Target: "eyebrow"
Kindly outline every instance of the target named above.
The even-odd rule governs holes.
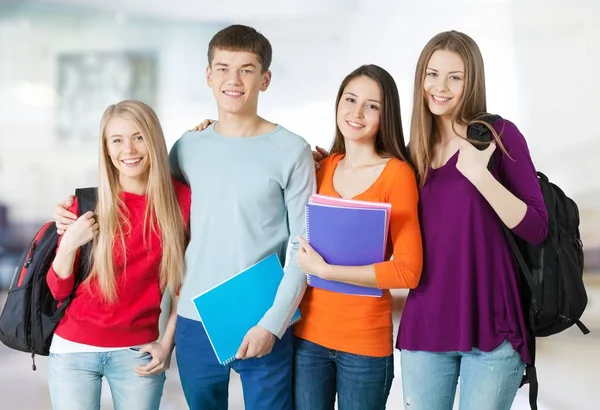
[[[464,74],[464,72],[462,71],[452,71],[448,73],[450,74],[459,73]],[[427,67],[427,70],[432,70],[430,71],[438,72],[438,70],[431,68]]]
[[[119,134],[114,134],[116,135],[112,135],[108,138],[114,138],[116,137],[123,138],[123,136]],[[140,135],[142,134],[138,131],[134,133],[130,136],[135,136]]]
[[[351,92],[345,92],[344,95],[350,95],[355,97],[357,98],[359,97],[355,94]],[[374,99],[367,99],[367,101],[375,102],[376,103],[380,104],[382,103],[378,100]]]
[[[251,67],[255,68],[257,67],[255,64],[251,63],[246,63],[241,66],[241,68]],[[219,62],[218,62],[214,64],[216,66],[229,67],[229,65],[225,63]]]

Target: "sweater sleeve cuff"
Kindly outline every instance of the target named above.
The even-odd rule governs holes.
[[[547,233],[539,215],[532,206],[528,205],[524,218],[514,227],[511,230],[515,235],[535,245],[542,243],[545,240]]]
[[[55,299],[61,301],[65,299],[71,292],[74,286],[74,274],[69,275],[67,278],[60,278],[56,273],[52,266],[51,266],[49,271],[47,275],[47,281],[49,288]]]
[[[382,262],[374,264],[376,284],[379,289],[389,289],[394,288],[395,282],[391,279],[387,269],[386,262]]]

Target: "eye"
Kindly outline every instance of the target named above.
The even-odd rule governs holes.
[[[451,76],[450,79],[458,81],[460,81],[463,79],[459,76]]]
[[[429,72],[428,74],[427,72],[427,76],[433,77],[437,77],[437,73],[433,72]]]
[[[244,69],[243,71],[242,69],[242,73],[247,74],[251,74],[252,72],[252,71],[248,69]]]
[[[218,70],[217,71],[221,72],[225,72],[226,70],[226,68],[220,67],[216,69]]]
[[[142,135],[139,135],[135,137],[135,140],[139,141],[143,141],[144,139]]]
[[[119,138],[113,138],[111,141],[111,143],[116,144],[121,142],[121,139]]]
[[[346,97],[345,101],[346,99],[346,101],[351,103],[355,103],[357,101],[354,98],[350,97]]]
[[[371,104],[367,104],[367,106],[366,107],[370,109],[377,110],[379,110],[379,107],[377,105]]]

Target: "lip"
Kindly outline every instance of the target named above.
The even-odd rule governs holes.
[[[129,158],[120,160],[120,161],[124,166],[129,167],[135,167],[141,164],[143,160],[142,156],[137,158]],[[137,161],[135,162],[126,162],[124,161]]]
[[[223,90],[222,93],[227,96],[227,97],[236,99],[240,98],[245,94],[243,91],[233,90]]]
[[[364,128],[366,126],[355,121],[347,120],[346,119],[346,124],[351,128],[355,130],[360,130]]]
[[[430,95],[430,100],[434,103],[438,105],[443,105],[447,104],[451,102],[453,98],[451,97],[445,97],[433,95]]]

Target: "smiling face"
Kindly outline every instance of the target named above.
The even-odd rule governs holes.
[[[359,76],[350,81],[344,89],[343,93],[339,101],[337,109],[337,125],[343,136],[346,141],[374,142],[380,128],[381,118],[381,104],[382,96],[381,90],[377,82],[365,76]]]
[[[267,90],[271,77],[271,71],[264,72],[256,54],[244,51],[229,51],[216,48],[213,52],[213,59],[206,72],[207,83],[213,91],[219,110],[225,113],[245,115],[256,114],[259,93]]]
[[[148,180],[150,161],[149,150],[145,138],[135,126],[131,120],[118,116],[113,116],[107,124],[105,132],[105,140],[107,152],[112,164],[119,173],[119,179],[123,185],[130,185],[131,182],[142,183]]]
[[[437,50],[432,55],[427,65],[424,86],[424,97],[430,110],[433,115],[445,117],[451,116],[460,103],[464,92],[465,84],[465,66],[463,61],[459,54],[451,51],[443,50]]]

